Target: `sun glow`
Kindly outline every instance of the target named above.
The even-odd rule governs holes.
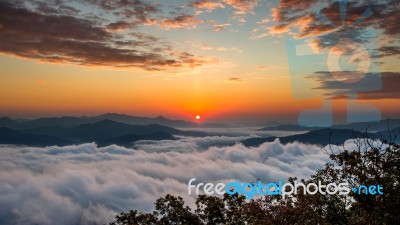
[[[200,120],[201,116],[200,118],[200,115],[196,115],[195,119],[196,117],[196,120]]]

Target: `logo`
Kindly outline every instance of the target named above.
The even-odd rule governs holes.
[[[281,180],[275,183],[273,182],[265,184],[260,181],[253,183],[242,183],[238,181],[234,181],[226,184],[222,183],[215,184],[211,183],[199,183],[195,185],[192,183],[197,180],[193,177],[188,183],[188,195],[192,195],[193,191],[197,196],[201,192],[207,195],[223,195],[226,193],[232,195],[237,194],[244,195],[248,201],[256,196],[276,195],[280,195],[283,199],[294,194],[302,193],[305,195],[314,195],[318,193],[324,195],[347,195],[351,192],[361,195],[361,194],[372,195],[383,195],[383,187],[380,185],[373,185],[367,186],[363,185],[351,188],[348,182],[323,184],[319,181],[316,183],[311,183],[305,184],[301,182],[287,183],[283,183]]]
[[[347,0],[339,1],[341,18],[342,22],[341,26],[337,26],[328,18],[321,13],[321,10],[317,10],[318,23],[325,26],[331,26],[333,31],[323,35],[310,37],[299,39],[294,38],[287,41],[287,49],[292,88],[293,97],[299,99],[322,98],[322,104],[321,108],[315,109],[309,109],[300,113],[298,117],[298,124],[301,126],[313,126],[328,127],[333,125],[333,115],[332,104],[334,96],[344,96],[347,100],[347,123],[357,122],[376,121],[381,120],[381,114],[379,109],[373,105],[361,104],[357,103],[357,95],[362,92],[368,92],[380,90],[382,87],[382,82],[379,59],[377,53],[377,43],[378,31],[371,27],[366,27],[360,26],[364,20],[373,15],[372,9],[368,8],[363,12],[357,20],[350,24],[346,20]]]

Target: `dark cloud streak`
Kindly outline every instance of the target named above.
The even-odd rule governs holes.
[[[164,29],[179,28],[194,28],[198,25],[197,24],[205,23],[203,22],[205,21],[196,19],[195,16],[187,14],[182,14],[175,16],[175,17],[163,19],[159,24],[159,28],[160,27]]]
[[[361,100],[393,99],[400,99],[400,90],[398,85],[400,82],[400,73],[396,72],[384,72],[380,75],[382,78],[382,87],[380,90],[370,91],[364,91],[375,85],[373,82],[375,82],[377,74],[369,74],[373,77],[365,77],[363,83],[361,84],[346,83],[333,79],[332,72],[323,72],[316,72],[315,76],[310,77],[318,80],[319,86],[315,88],[318,89],[327,90],[326,96],[337,98],[343,98],[347,96],[351,96],[355,93],[357,94],[357,98]],[[333,72],[334,73],[341,73],[339,72]]]
[[[190,67],[199,66],[210,61],[205,58],[198,57],[192,54],[173,50],[169,44],[149,35],[145,35],[134,30],[130,34],[131,40],[126,40],[125,36],[116,35],[113,31],[128,29],[134,25],[124,21],[120,21],[104,26],[97,21],[76,16],[54,14],[63,10],[47,14],[29,10],[22,4],[13,4],[7,1],[0,1],[0,53],[4,54],[56,63],[68,63],[89,66],[135,67],[147,70],[162,70],[170,68]],[[102,1],[95,1],[104,7],[122,7],[122,1],[115,2],[108,6]],[[134,10],[141,12],[148,8],[135,5]],[[138,5],[142,1],[133,1]],[[43,4],[40,8],[46,8]]]
[[[149,16],[156,13],[161,12],[160,5],[156,4],[151,4],[141,0],[117,0],[113,1],[105,0],[90,0],[88,1],[81,1],[84,3],[88,3],[99,7],[107,11],[112,11],[115,15],[122,16],[128,19],[135,18],[141,22],[146,22],[150,20]]]
[[[316,36],[327,35],[322,38],[320,37],[316,39],[319,47],[324,48],[327,43],[349,37],[349,33],[351,38],[360,37],[368,34],[367,28],[373,28],[380,31],[389,38],[397,39],[400,35],[400,2],[393,0],[378,1],[374,0],[349,1],[346,10],[346,17],[344,21],[344,27],[342,27],[342,19],[339,1],[329,1],[313,0],[309,1],[293,0],[280,0],[278,8],[273,9],[273,16],[276,23],[270,30],[273,33],[291,32],[294,36],[299,37]],[[389,46],[384,46],[380,49],[383,54],[382,56],[393,55],[398,55],[400,51],[396,50]],[[371,15],[366,14],[370,9]]]

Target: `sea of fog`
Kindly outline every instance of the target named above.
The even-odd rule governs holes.
[[[134,209],[146,211],[152,210],[156,199],[168,193],[182,196],[189,205],[193,205],[195,196],[187,196],[187,183],[192,178],[196,178],[198,182],[227,182],[237,180],[244,182],[250,182],[259,179],[266,182],[272,182],[294,176],[303,178],[307,178],[329,161],[328,155],[318,146],[295,143],[283,145],[277,140],[271,143],[265,143],[258,147],[248,149],[239,142],[250,137],[274,135],[274,136],[294,134],[285,132],[255,132],[253,128],[201,129],[219,136],[199,137],[181,137],[177,140],[159,141],[138,141],[130,148],[113,145],[101,148],[92,143],[62,147],[48,147],[44,148],[0,145],[0,224],[9,224],[74,225],[105,224],[113,220],[117,213]]]

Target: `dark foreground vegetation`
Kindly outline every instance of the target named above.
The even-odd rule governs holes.
[[[364,185],[374,185],[381,184],[384,188],[384,195],[356,194],[352,192],[347,196],[335,195],[304,195],[301,191],[296,195],[283,199],[279,196],[270,196],[246,201],[244,196],[226,194],[222,197],[199,195],[196,201],[196,209],[193,210],[186,206],[182,198],[168,195],[156,201],[154,212],[146,213],[133,210],[116,216],[116,220],[109,225],[201,225],[205,224],[209,225],[226,224],[232,225],[257,224],[271,225],[290,224],[383,224],[387,225],[400,224],[400,189],[399,185],[400,175],[400,146],[390,142],[384,142],[377,147],[369,138],[359,138],[355,141],[358,148],[356,151],[343,150],[338,152],[329,149],[328,153],[334,164],[327,164],[308,180],[302,180],[303,184],[320,182],[327,183],[335,182],[339,183],[344,180],[353,186]],[[288,182],[295,182],[298,178],[290,178]]]

